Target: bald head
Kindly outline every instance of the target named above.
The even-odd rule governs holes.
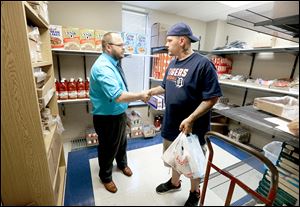
[[[102,47],[103,51],[113,57],[114,59],[119,60],[123,58],[124,56],[125,49],[123,40],[120,34],[118,33],[113,32],[109,32],[105,34],[104,35],[102,39]]]
[[[112,44],[118,44],[123,43],[123,41],[121,35],[117,33],[113,32],[107,32],[109,33],[105,33],[102,39],[102,45],[103,51],[106,51],[107,53],[107,45]]]

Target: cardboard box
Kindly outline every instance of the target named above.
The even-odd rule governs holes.
[[[99,29],[95,30],[95,45],[96,51],[101,51],[102,53],[102,39],[105,33],[106,33],[108,32],[104,30],[100,30]]]
[[[165,46],[166,42],[166,37],[167,31],[162,31],[158,34],[160,35],[155,36],[151,36],[151,47],[156,47]]]
[[[93,50],[91,51],[95,50],[95,34],[93,29],[80,29],[80,46],[81,50]]]
[[[152,36],[151,39],[151,45],[150,43],[151,48],[156,47],[158,47],[158,38],[160,37],[156,36]]]
[[[145,35],[137,34],[136,39],[136,53],[139,54],[146,54],[146,37]]]
[[[162,31],[159,33],[158,42],[159,46],[165,46],[166,43],[167,31]]]
[[[165,31],[167,31],[169,26],[168,25],[157,22],[158,23],[154,23],[151,28],[151,36],[158,36],[160,32]]]
[[[69,50],[80,50],[80,32],[79,28],[65,27],[63,27],[63,35],[64,49]]]
[[[49,27],[51,43],[51,47],[54,48],[64,48],[63,37],[62,30],[62,26],[60,25],[50,25]]]
[[[293,97],[287,96],[283,96],[285,97],[265,97],[255,98],[254,101],[254,105],[253,103],[254,108],[270,113],[283,118],[290,120],[296,119],[299,115],[299,103],[297,99]]]
[[[259,33],[258,32],[255,38],[255,42],[254,40],[253,47],[256,48],[270,48],[275,47],[277,38],[273,36]]]
[[[125,53],[135,54],[136,43],[136,39],[137,35],[134,33],[125,33],[127,32],[123,33],[124,37]]]

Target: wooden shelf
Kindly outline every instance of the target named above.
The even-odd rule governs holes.
[[[57,197],[62,195],[58,195],[58,184],[55,190],[55,194],[51,184],[55,174],[54,167],[58,169],[58,165],[53,166],[53,160],[47,158],[61,156],[59,167],[65,165],[64,153],[59,154],[58,150],[52,151],[51,145],[54,138],[61,139],[60,135],[56,133],[57,123],[51,126],[48,133],[44,135],[41,120],[41,111],[40,106],[48,106],[53,116],[58,115],[58,107],[55,93],[54,73],[50,41],[49,26],[26,1],[3,1],[1,4],[1,28],[3,24],[1,40],[7,45],[0,50],[4,57],[1,64],[5,70],[1,83],[3,101],[0,102],[4,112],[1,116],[1,127],[2,131],[1,142],[2,146],[1,151],[1,177],[3,181],[1,184],[1,199],[4,206],[30,205],[43,206],[51,206],[56,205]],[[30,45],[28,39],[28,26],[33,26],[38,28],[40,39],[42,43],[41,52],[44,61],[32,63]],[[47,78],[44,86],[38,89],[33,74],[34,67],[43,67],[43,71],[47,73]],[[38,103],[42,100],[42,104]]]
[[[44,136],[44,140],[46,152],[48,154],[51,144],[51,143],[53,139],[54,134],[56,130],[57,124],[55,124],[50,127],[50,132],[46,135]]]
[[[52,185],[53,190],[55,190],[56,179],[57,181],[59,174],[59,165],[56,166],[56,167],[54,179]],[[59,157],[57,158],[58,160],[59,161],[62,154],[61,155],[62,149],[63,146],[61,145],[59,152]]]
[[[63,200],[64,200],[63,198],[65,185],[66,171],[66,166],[60,166],[58,171],[60,172],[58,173],[60,177],[60,184],[58,193],[57,206],[63,206]]]
[[[44,62],[40,62],[32,63],[33,68],[34,67],[41,67],[48,66],[52,65],[52,62],[48,61],[42,61]]]
[[[45,28],[48,29],[49,27],[48,23],[46,23],[43,19],[39,17],[35,10],[25,1],[21,2],[24,4],[26,14],[26,18],[36,25],[37,26],[41,28]]]

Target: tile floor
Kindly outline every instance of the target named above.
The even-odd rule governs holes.
[[[65,195],[65,205],[85,205],[89,206],[114,205],[141,205],[166,206],[175,205],[183,205],[188,196],[190,185],[189,179],[182,175],[182,190],[177,192],[160,195],[155,192],[156,186],[163,182],[167,181],[171,176],[169,168],[164,167],[161,157],[162,151],[162,137],[158,136],[151,139],[136,139],[128,141],[128,159],[129,165],[134,173],[132,177],[127,177],[119,170],[114,165],[113,174],[113,179],[118,188],[118,192],[113,194],[105,190],[104,186],[100,182],[98,176],[99,167],[97,157],[97,148],[88,148],[74,151],[70,151],[70,145],[64,144],[67,162],[67,175]],[[219,140],[212,140],[213,147],[215,152],[214,157],[214,164],[223,169],[229,169],[229,172],[238,177],[253,189],[257,188],[259,180],[262,178],[262,171],[261,164],[254,167],[253,163],[257,163],[250,157]],[[228,179],[218,173],[214,170],[211,170],[211,178],[209,182],[204,204],[209,206],[218,205],[224,205],[224,203],[229,183]],[[232,200],[232,204],[240,205],[241,200],[247,196],[245,192],[236,186]]]

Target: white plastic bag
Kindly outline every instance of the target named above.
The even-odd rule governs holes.
[[[203,151],[201,146],[197,135],[193,134],[192,134],[186,138],[186,148],[190,155],[190,159],[189,160],[190,166],[192,173],[192,178],[200,178],[204,176],[205,169],[206,165],[206,159]]]
[[[191,135],[187,137],[184,133],[180,133],[178,136],[164,153],[162,157],[163,160],[172,167],[178,172],[189,178],[193,178],[193,179],[201,177],[204,175],[205,163],[206,162],[204,154],[202,150],[197,135]]]
[[[181,144],[181,137],[183,133],[180,133],[177,137],[171,144],[163,154],[162,157],[163,161],[172,167],[176,166],[175,165],[175,159],[176,155],[175,154],[178,148],[180,148]]]

